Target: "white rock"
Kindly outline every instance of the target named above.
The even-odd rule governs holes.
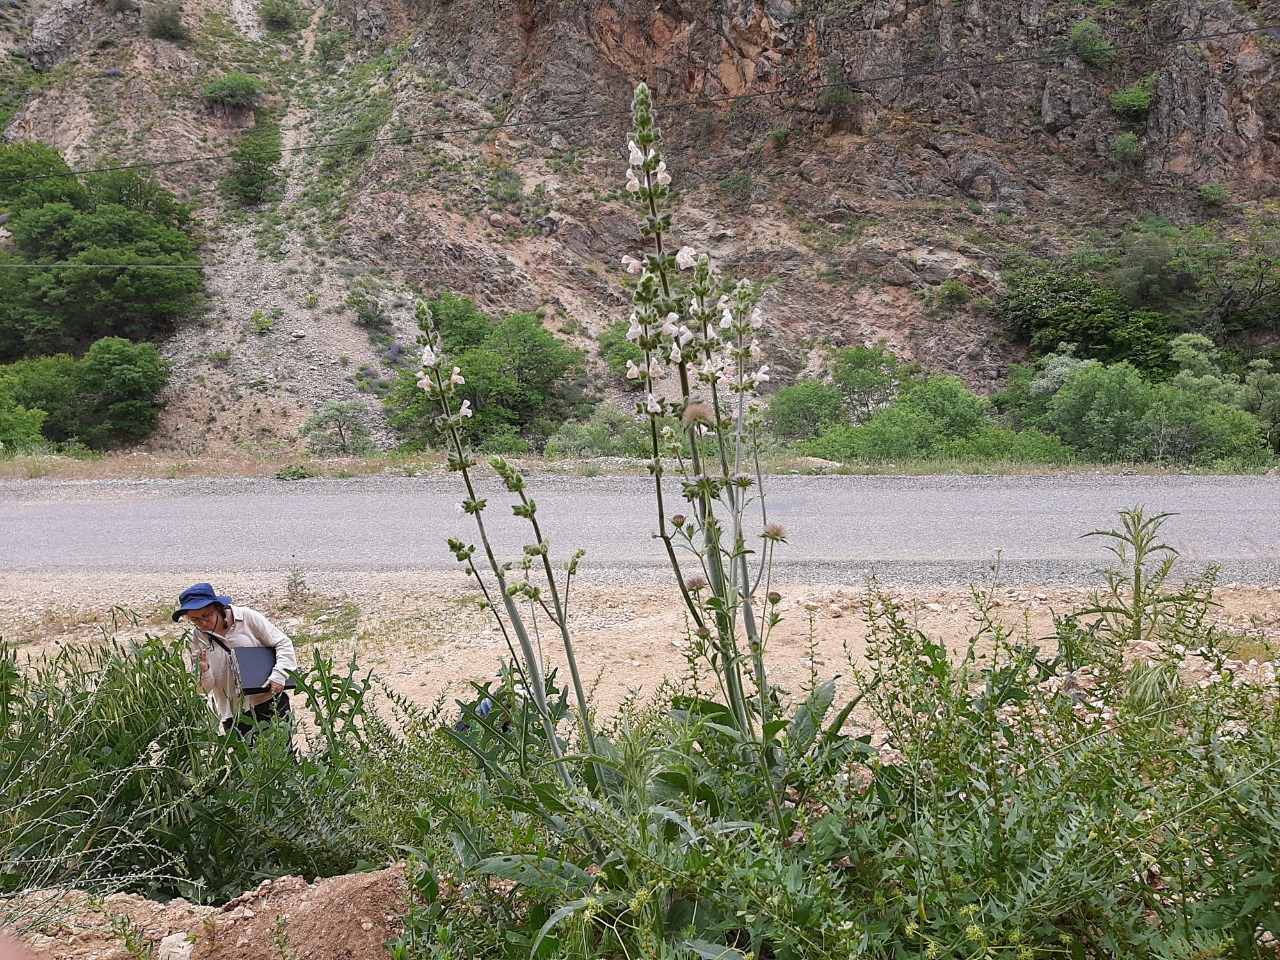
[[[179,932],[165,937],[159,942],[155,956],[156,960],[189,960],[194,944],[188,934]]]

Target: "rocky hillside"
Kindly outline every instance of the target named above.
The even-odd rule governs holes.
[[[729,272],[770,281],[764,307],[776,323],[768,351],[784,379],[820,362],[819,345],[884,341],[906,358],[989,389],[1018,354],[983,305],[1000,290],[999,257],[1014,249],[1051,257],[1110,246],[1145,213],[1193,224],[1208,215],[1199,187],[1222,184],[1235,225],[1274,208],[1280,169],[1280,4],[1274,0],[1163,0],[1158,3],[964,0],[337,0],[295,7],[290,0],[206,0],[181,7],[182,37],[155,36],[162,5],[145,0],[5,0],[0,23],[7,141],[34,139],[59,148],[75,168],[155,162],[155,175],[198,207],[208,266],[209,305],[163,348],[177,368],[158,444],[194,453],[238,445],[269,450],[296,444],[298,423],[327,399],[360,400],[378,421],[377,386],[413,354],[409,303],[418,291],[455,290],[491,309],[540,310],[548,327],[584,346],[629,311],[618,260],[641,244],[623,186],[630,89],[642,78],[656,91],[675,188],[680,240],[710,251]],[[249,129],[278,122],[284,154],[279,187],[265,203],[243,208],[219,189],[231,151]],[[234,69],[264,80],[266,95],[250,110],[208,103],[204,87]],[[1143,82],[1153,96],[1141,120],[1116,111],[1109,96]],[[963,283],[975,300],[956,312],[929,309],[944,281]],[[1116,140],[1132,132],[1139,152],[1118,155]],[[1092,40],[1079,31],[1085,19],[1101,28]]]

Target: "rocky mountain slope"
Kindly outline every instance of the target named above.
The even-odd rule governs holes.
[[[783,380],[821,362],[820,346],[884,340],[903,357],[988,390],[1018,353],[982,305],[1000,290],[999,257],[1014,248],[1052,257],[1111,246],[1144,213],[1190,224],[1207,216],[1197,188],[1222,183],[1236,224],[1274,208],[1280,169],[1280,4],[1272,0],[1162,0],[1156,3],[954,0],[337,0],[291,8],[292,28],[269,30],[256,0],[210,0],[181,8],[187,40],[150,37],[151,0],[7,0],[0,23],[7,141],[34,139],[61,149],[75,168],[154,162],[156,176],[196,205],[204,234],[209,304],[163,348],[177,366],[157,444],[195,453],[241,445],[263,451],[296,445],[298,423],[328,399],[359,400],[380,423],[374,389],[413,355],[410,303],[417,292],[458,291],[492,310],[540,310],[547,325],[590,351],[598,334],[629,312],[618,259],[641,244],[623,185],[630,90],[642,78],[655,89],[675,188],[679,240],[710,251],[727,272],[770,281],[763,307],[774,321],[768,351]],[[255,208],[239,208],[218,189],[230,150],[261,118],[279,122],[284,151],[278,195]],[[261,78],[269,91],[257,111],[209,107],[202,88],[233,69]],[[1108,95],[1151,76],[1152,109],[1139,124],[1108,108]],[[930,309],[943,282],[962,283],[976,299],[956,311]],[[1080,43],[1074,28],[1085,18],[1097,23],[1110,54]],[[1114,141],[1130,131],[1140,139],[1141,158],[1115,160]]]

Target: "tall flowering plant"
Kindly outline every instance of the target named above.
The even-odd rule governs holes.
[[[631,365],[627,375],[642,382],[644,395],[637,408],[649,420],[659,536],[664,545],[696,636],[695,652],[711,664],[740,735],[754,741],[770,723],[775,707],[766,672],[764,653],[769,630],[777,621],[778,594],[770,589],[769,576],[774,548],[786,538],[782,527],[768,521],[759,463],[760,385],[769,379],[768,366],[760,362],[759,333],[764,325],[757,288],[746,279],[732,284],[715,270],[708,255],[685,245],[671,254],[671,214],[664,209],[673,179],[661,155],[650,90],[640,83],[633,97],[634,134],[628,144],[627,188],[642,209],[641,232],[650,248],[639,256],[624,256],[623,266],[638,277],[628,336],[643,352],[643,363]],[[669,506],[663,480],[669,463],[675,466],[687,512]],[[759,510],[759,526],[749,531],[749,513]]]
[[[534,707],[558,774],[566,789],[575,785],[556,731],[556,721],[547,697],[547,682],[533,629],[523,615],[518,600],[542,611],[560,634],[576,700],[581,733],[588,752],[596,753],[592,719],[570,634],[568,602],[571,582],[583,553],[579,550],[564,565],[561,583],[551,560],[550,544],[541,529],[536,501],[529,497],[523,475],[502,457],[489,460],[508,492],[516,496],[512,513],[528,521],[533,541],[525,545],[520,563],[499,562],[487,532],[483,516],[488,502],[478,494],[472,472],[478,463],[464,439],[464,423],[473,415],[469,400],[456,401],[457,389],[466,383],[461,370],[448,362],[428,305],[420,301],[415,306],[418,322],[426,337],[418,386],[437,403],[439,413],[433,417],[433,427],[446,449],[448,470],[461,474],[467,496],[459,508],[474,519],[483,553],[478,566],[475,545],[450,537],[448,546],[477,582],[508,643],[513,666],[522,677],[521,688]],[[496,588],[491,591],[482,572],[486,568]],[[536,581],[534,570],[542,575]]]

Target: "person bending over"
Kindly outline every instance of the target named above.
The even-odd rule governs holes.
[[[250,736],[256,724],[289,715],[289,699],[284,690],[289,673],[297,669],[297,659],[292,640],[260,612],[245,606],[233,605],[230,597],[217,594],[209,583],[198,583],[182,592],[172,618],[176,622],[185,616],[192,625],[190,652],[193,668],[198,672],[201,691],[211,695],[225,731],[235,730],[241,737]],[[266,693],[243,694],[237,668],[230,649],[253,646],[272,648],[275,652],[275,665],[269,676]]]

